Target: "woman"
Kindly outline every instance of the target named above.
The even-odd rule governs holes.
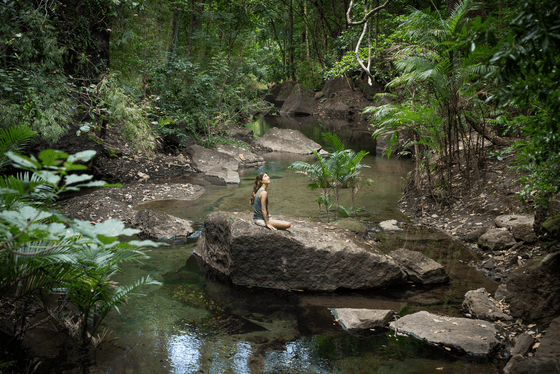
[[[290,228],[291,224],[290,222],[270,219],[270,216],[268,212],[268,194],[266,190],[271,181],[271,180],[267,173],[262,172],[257,175],[254,183],[253,192],[250,201],[254,208],[253,222],[256,224],[263,227],[267,227],[272,230],[280,229],[284,230]]]

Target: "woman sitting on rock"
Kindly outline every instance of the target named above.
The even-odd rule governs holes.
[[[268,194],[266,190],[271,181],[271,180],[267,173],[261,172],[256,177],[250,201],[254,208],[253,220],[255,224],[263,227],[267,227],[272,230],[280,229],[284,230],[290,228],[291,224],[290,222],[270,219],[270,216],[268,212]]]

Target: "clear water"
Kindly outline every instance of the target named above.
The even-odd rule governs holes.
[[[398,289],[372,292],[310,293],[232,286],[205,279],[200,274],[192,253],[197,239],[197,233],[184,245],[167,247],[151,251],[151,258],[142,264],[126,264],[118,280],[125,284],[148,274],[163,282],[163,287],[145,287],[145,297],[132,298],[128,306],[122,306],[120,314],[112,311],[102,326],[109,331],[104,344],[96,350],[97,365],[91,371],[106,373],[393,373],[496,373],[502,362],[478,362],[452,357],[445,351],[408,338],[395,337],[390,332],[362,340],[349,335],[334,320],[329,308],[341,307],[402,310],[423,309],[457,315],[463,295],[467,289],[485,287],[490,291],[497,285],[464,264],[474,255],[443,241],[436,233],[416,231],[389,236],[378,232],[378,237],[389,249],[403,246],[423,252],[445,264],[452,279],[451,285],[430,289]],[[308,178],[286,168],[297,157],[268,157],[266,165],[256,170],[244,171],[239,186],[215,186],[202,180],[190,179],[182,181],[205,185],[206,192],[199,200],[190,202],[173,201],[152,203],[150,207],[193,220],[200,231],[205,215],[214,210],[249,211],[248,201],[255,175],[261,171],[267,171],[273,179],[269,189],[271,213],[306,219],[321,220],[314,193],[307,188]],[[407,220],[395,207],[404,185],[403,178],[412,166],[409,162],[368,156],[364,162],[371,167],[362,171],[375,182],[357,195],[357,205],[365,208],[357,217],[374,227],[376,222],[388,219]],[[353,138],[335,123],[317,124],[312,122],[297,124],[266,121],[255,124],[256,134],[271,126],[296,128],[317,141],[324,130],[335,129],[348,146],[375,152],[375,141],[357,136]],[[415,297],[419,297],[423,306],[408,304]],[[342,205],[349,205],[350,197],[343,195]]]

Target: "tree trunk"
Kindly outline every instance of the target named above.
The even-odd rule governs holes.
[[[295,71],[294,64],[294,52],[293,29],[293,22],[294,24],[293,15],[293,0],[289,0],[289,25],[290,23],[289,32],[289,65],[290,75],[292,80],[296,81]]]
[[[178,39],[179,25],[181,14],[181,7],[177,5],[177,9],[174,15],[173,24],[173,25],[172,48],[168,63],[170,66],[176,54],[177,41]]]
[[[188,57],[190,58],[192,54],[192,46],[194,29],[195,13],[195,5],[194,1],[196,0],[191,0],[191,12],[189,26],[188,48]]]

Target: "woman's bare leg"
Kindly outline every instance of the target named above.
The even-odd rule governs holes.
[[[291,227],[291,223],[286,221],[276,220],[270,220],[269,218],[269,223],[277,229],[284,230],[285,230]]]

